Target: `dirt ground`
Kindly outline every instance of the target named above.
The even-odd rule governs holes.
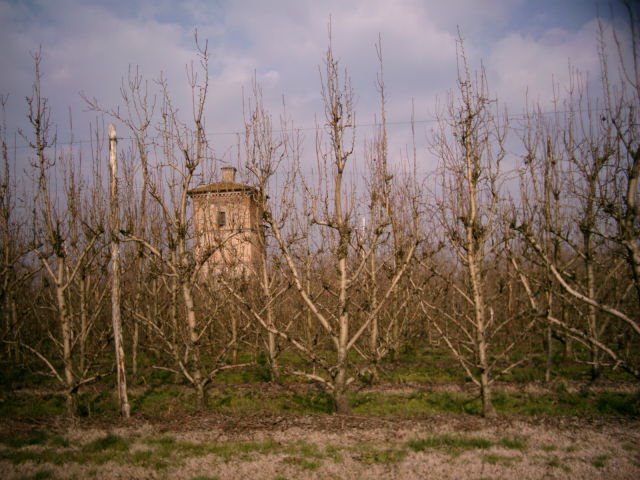
[[[42,445],[21,446],[19,451],[31,451],[30,459],[15,461],[15,451],[5,448],[0,459],[0,477],[4,479],[50,478],[149,479],[342,479],[506,479],[579,478],[640,479],[640,421],[615,419],[543,418],[501,418],[492,420],[460,415],[441,415],[415,420],[329,415],[237,417],[214,415],[200,415],[157,421],[134,418],[124,426],[97,421],[84,422],[71,428],[56,420],[38,425],[25,422],[11,422],[0,425],[0,436],[18,436],[33,429],[44,430],[69,440],[64,446],[48,447],[47,457],[37,457]],[[108,434],[128,440],[127,450],[96,462],[90,458],[58,465],[51,460],[52,450],[76,450]],[[161,453],[145,452],[153,441],[167,444]]]

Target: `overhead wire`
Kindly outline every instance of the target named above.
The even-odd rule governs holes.
[[[530,113],[509,114],[505,117],[507,121],[519,120],[525,120],[528,116],[541,115],[547,116],[554,115],[565,115],[571,113],[583,114],[584,113],[602,113],[608,109],[603,108],[568,110],[535,111]],[[386,122],[387,126],[417,125],[421,125],[439,122],[437,117],[414,120],[399,120]],[[81,145],[94,143],[96,139],[75,139],[63,141],[57,140],[54,144],[57,146]],[[293,132],[314,131],[318,129],[319,125],[316,126],[294,127],[287,129],[280,128],[271,130],[274,133]],[[239,136],[245,133],[241,130],[235,131],[214,131],[206,132],[206,135],[211,137],[218,136]],[[376,128],[383,125],[379,122],[356,123],[353,128]],[[32,148],[27,142],[18,145],[15,141],[9,148],[22,150]],[[118,136],[118,140],[135,140],[135,137],[127,136]],[[508,128],[515,131],[522,131],[522,127],[517,127],[509,125]]]

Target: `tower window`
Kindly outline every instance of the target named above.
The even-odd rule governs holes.
[[[220,228],[225,226],[226,224],[226,212],[224,211],[218,211],[217,214],[217,226]]]

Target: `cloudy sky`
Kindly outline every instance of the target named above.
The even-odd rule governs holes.
[[[42,48],[43,92],[49,99],[60,142],[69,140],[68,116],[72,112],[75,140],[88,140],[88,124],[97,114],[88,112],[80,93],[96,98],[104,107],[115,108],[120,104],[119,87],[130,66],[136,66],[150,82],[163,73],[178,104],[187,109],[188,86],[185,79],[185,65],[195,59],[193,36],[196,27],[201,39],[209,40],[211,87],[207,110],[207,129],[218,156],[226,156],[236,141],[232,133],[242,130],[242,89],[247,89],[255,72],[268,106],[278,115],[283,96],[292,119],[312,137],[316,117],[321,115],[319,68],[327,45],[327,25],[331,17],[335,55],[350,74],[355,92],[358,123],[363,124],[357,138],[365,138],[377,106],[375,83],[377,66],[375,43],[382,36],[389,122],[400,124],[409,120],[413,101],[418,122],[418,147],[425,147],[438,99],[443,100],[455,85],[457,29],[462,33],[470,62],[477,67],[482,60],[487,72],[491,91],[514,112],[522,112],[525,95],[550,109],[553,80],[564,86],[568,78],[569,64],[596,78],[599,72],[596,41],[598,12],[610,24],[609,0],[233,0],[0,0],[0,94],[9,95],[6,110],[8,136],[26,124],[25,98],[33,81],[32,53]]]

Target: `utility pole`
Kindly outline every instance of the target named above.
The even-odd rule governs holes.
[[[117,388],[119,400],[120,415],[126,419],[130,417],[130,406],[128,400],[125,364],[125,358],[123,346],[121,313],[120,286],[121,279],[119,234],[120,226],[117,174],[117,139],[115,125],[109,124],[109,156],[110,178],[110,230],[112,273],[111,295],[112,299],[112,317],[115,351],[117,379]]]

